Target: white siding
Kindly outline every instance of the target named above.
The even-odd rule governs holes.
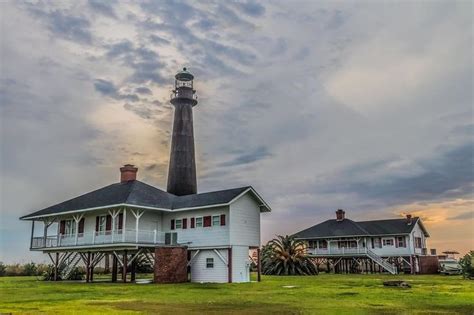
[[[250,282],[250,267],[249,250],[249,246],[232,246],[232,282]]]
[[[187,211],[172,213],[164,213],[163,218],[163,230],[167,232],[171,231],[171,219],[180,219],[187,218],[187,229],[176,229],[172,231],[178,233],[178,243],[188,243],[190,248],[213,246],[229,246],[229,207],[221,207],[219,208],[211,208],[199,210]],[[200,217],[216,215],[220,215],[225,213],[226,219],[226,225],[224,226],[199,227],[191,228],[191,217]]]
[[[260,246],[260,210],[258,202],[252,197],[250,193],[246,193],[230,205],[230,242],[232,245],[253,246]]]
[[[418,255],[422,254],[422,249],[424,246],[426,249],[426,239],[422,230],[419,224],[417,223],[414,228],[410,236],[410,244],[412,251],[413,252]],[[415,237],[420,237],[422,240],[422,248],[416,248],[415,247]]]
[[[395,236],[381,236],[382,242],[382,248],[376,248],[378,247],[372,248],[370,238],[368,242],[369,248],[369,249],[376,254],[380,256],[391,256],[410,255],[410,251],[409,236],[405,235],[399,235],[405,237],[406,247],[397,247],[395,242],[397,237]],[[393,246],[383,245],[383,240],[386,239],[392,239],[394,240],[394,244]]]
[[[211,282],[224,283],[228,282],[228,268],[227,266],[216,253],[213,249],[209,250],[200,250],[196,257],[195,256],[191,264],[191,282]],[[206,268],[206,258],[214,258],[214,268]],[[224,259],[228,260],[228,252],[226,248],[218,250]],[[195,251],[191,251],[191,257],[194,255]]]

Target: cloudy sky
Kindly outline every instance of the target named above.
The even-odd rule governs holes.
[[[436,1],[402,2],[274,1],[260,2],[238,1],[90,1],[1,1],[0,134],[1,174],[0,261],[45,260],[41,255],[28,253],[31,223],[17,220],[20,216],[117,181],[121,164],[132,163],[139,166],[139,180],[164,188],[166,182],[172,110],[168,101],[174,74],[185,65],[196,75],[195,85],[200,101],[194,112],[198,167],[198,188],[201,192],[252,184],[274,209],[272,213],[263,215],[263,239],[267,240],[276,234],[292,233],[334,216],[336,208],[343,208],[350,219],[396,218],[406,213],[422,216],[432,236],[428,247],[464,251],[474,248],[473,99],[473,34],[472,1]]]

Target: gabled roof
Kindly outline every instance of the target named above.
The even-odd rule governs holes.
[[[247,186],[238,188],[181,196],[177,196],[137,180],[113,184],[43,209],[22,217],[19,219],[30,219],[38,217],[72,212],[82,210],[90,210],[110,207],[113,206],[135,206],[167,211],[182,210],[193,208],[216,206],[229,204],[241,195],[249,191],[261,202],[262,211],[270,211],[270,208],[256,192],[251,186]]]
[[[299,238],[308,238],[331,237],[354,236],[363,236],[369,233],[363,229],[355,222],[349,219],[344,219],[343,221],[329,220],[325,221],[321,223],[299,232],[295,234]]]
[[[426,237],[430,236],[418,217],[414,217],[411,224],[408,224],[406,219],[392,219],[384,220],[362,221],[357,222],[346,218],[342,221],[338,221],[334,219],[328,220],[301,231],[294,234],[295,237],[303,239],[320,238],[346,237],[353,236],[374,236],[410,234],[418,222]]]

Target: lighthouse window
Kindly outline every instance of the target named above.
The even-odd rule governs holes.
[[[220,217],[219,215],[216,215],[212,216],[212,225],[215,226],[219,226],[220,224]]]
[[[203,227],[203,218],[201,217],[196,217],[195,220],[195,224],[196,228],[201,227]]]

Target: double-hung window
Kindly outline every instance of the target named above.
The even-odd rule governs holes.
[[[99,234],[105,234],[106,230],[106,228],[107,216],[105,215],[103,216],[99,216],[99,220],[98,229]]]
[[[175,228],[178,229],[182,229],[182,219],[176,219],[175,224]]]
[[[196,217],[195,220],[195,226],[196,228],[201,227],[203,227],[203,217]]]
[[[397,237],[397,246],[400,247],[406,247],[405,241],[405,237],[403,236],[399,236],[401,237]]]
[[[220,215],[213,215],[212,218],[212,226],[220,226]]]
[[[390,238],[386,239],[383,239],[383,246],[394,246],[394,239]]]
[[[422,238],[420,237],[415,237],[415,248],[422,248]]]
[[[213,268],[214,266],[214,258],[206,258],[206,268]]]
[[[65,224],[64,233],[65,235],[70,236],[75,235],[76,229],[76,225],[74,220],[70,219],[71,220],[65,220]]]

